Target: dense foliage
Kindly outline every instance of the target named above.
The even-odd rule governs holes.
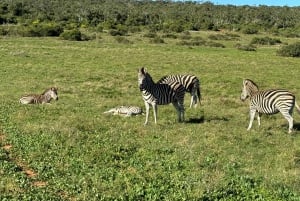
[[[83,28],[88,28],[96,31],[109,30],[120,30],[112,34],[123,35],[129,32],[135,32],[145,28],[153,31],[162,30],[166,32],[181,32],[187,30],[215,30],[226,29],[239,31],[249,34],[257,33],[259,31],[267,31],[292,37],[299,37],[300,19],[300,7],[291,7],[247,6],[219,5],[215,5],[209,2],[203,2],[199,3],[191,1],[187,2],[136,0],[68,0],[62,1],[54,0],[4,0],[0,2],[0,25],[17,25],[24,29],[18,29],[17,33],[23,35],[42,36],[46,35],[51,36],[59,35],[64,29]],[[0,32],[2,35],[10,33],[13,29],[2,26]],[[38,29],[42,33],[35,33]],[[46,31],[40,30],[45,27]]]

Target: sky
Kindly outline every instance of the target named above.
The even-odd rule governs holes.
[[[216,5],[236,5],[238,6],[242,5],[257,6],[261,5],[272,6],[290,6],[288,7],[300,6],[300,1],[298,0],[206,0],[194,0],[197,1],[202,2],[206,2],[208,1]],[[181,1],[186,1],[184,0],[178,0]]]

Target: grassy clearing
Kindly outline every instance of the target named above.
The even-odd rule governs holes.
[[[0,55],[1,74],[0,94],[1,98],[0,113],[1,130],[0,139],[1,150],[0,157],[0,198],[14,200],[138,200],[211,200],[215,199],[238,200],[240,196],[247,200],[252,200],[261,197],[265,200],[299,200],[300,148],[299,126],[300,116],[295,114],[295,131],[292,136],[287,134],[287,123],[280,114],[273,116],[263,116],[261,128],[255,122],[251,131],[247,133],[248,117],[248,103],[240,102],[239,97],[243,78],[254,79],[261,88],[285,88],[291,90],[300,98],[299,83],[299,59],[278,57],[276,53],[278,46],[261,46],[254,52],[240,51],[233,47],[237,41],[221,41],[227,48],[216,48],[197,46],[192,47],[176,45],[179,39],[166,39],[164,44],[149,43],[147,39],[137,35],[127,37],[133,44],[118,44],[112,37],[104,35],[98,40],[86,42],[70,42],[52,38],[1,38]],[[178,73],[191,73],[200,77],[203,97],[202,105],[196,109],[187,108],[191,97],[186,94],[186,123],[176,123],[176,112],[172,106],[160,106],[158,110],[158,125],[154,125],[152,111],[150,115],[150,125],[143,127],[144,116],[125,118],[101,114],[106,110],[119,105],[131,105],[144,106],[137,84],[137,68],[145,66],[156,81],[165,74]],[[50,105],[37,105],[25,106],[18,103],[19,96],[28,93],[41,93],[44,89],[54,85],[59,88],[59,100]],[[252,39],[247,36],[241,36],[238,42],[246,43]],[[204,32],[199,34],[205,39],[210,33]],[[287,39],[281,39],[286,43],[291,42]]]

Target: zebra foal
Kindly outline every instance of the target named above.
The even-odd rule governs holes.
[[[30,94],[22,96],[19,101],[22,104],[39,104],[50,103],[51,99],[58,100],[58,89],[56,87],[52,87],[48,89],[47,89],[41,94]]]
[[[149,111],[150,105],[152,105],[154,114],[154,120],[156,125],[157,121],[157,105],[163,105],[167,104],[172,103],[177,111],[178,115],[178,122],[184,121],[184,101],[185,89],[183,85],[178,82],[170,82],[167,84],[160,84],[155,83],[150,75],[143,67],[138,70],[138,82],[141,93],[142,91],[142,96],[145,104],[146,112],[146,119],[144,124],[146,125],[148,122]]]
[[[120,107],[116,107],[109,110],[103,113],[105,114],[112,113],[114,115],[123,115],[127,117],[135,115],[143,114],[143,112],[141,108],[136,106],[118,106]]]
[[[200,81],[196,76],[187,74],[188,75],[168,75],[161,78],[157,83],[163,83],[167,84],[170,82],[177,82],[181,83],[184,87],[186,92],[189,92],[191,96],[190,109],[192,106],[196,107],[199,100],[199,104],[200,102],[201,98],[200,85]]]
[[[247,130],[251,129],[252,125],[256,112],[258,112],[257,120],[260,127],[260,118],[262,114],[266,114],[271,115],[280,112],[289,123],[289,127],[288,132],[291,133],[293,128],[293,119],[292,115],[294,106],[296,106],[298,112],[300,113],[300,109],[295,100],[295,96],[290,92],[286,90],[280,89],[274,89],[259,91],[258,87],[253,81],[249,79],[245,79],[243,82],[243,86],[241,96],[241,100],[244,101],[249,97],[250,99],[250,121]]]

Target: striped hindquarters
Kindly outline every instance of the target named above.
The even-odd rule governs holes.
[[[187,92],[192,92],[193,88],[199,88],[200,82],[198,78],[196,76],[192,75],[169,75],[161,78],[157,83],[162,83],[177,82],[181,83],[184,87]]]
[[[260,113],[267,114],[274,114],[280,112],[286,112],[291,113],[294,107],[295,103],[295,97],[293,94],[286,90],[281,90],[277,89],[279,90],[272,90],[260,91],[258,92],[251,98],[250,109],[254,109]]]
[[[40,97],[43,95],[30,94],[32,95],[26,95],[20,98],[19,102],[22,104],[38,104],[42,103],[42,99],[44,98]]]

